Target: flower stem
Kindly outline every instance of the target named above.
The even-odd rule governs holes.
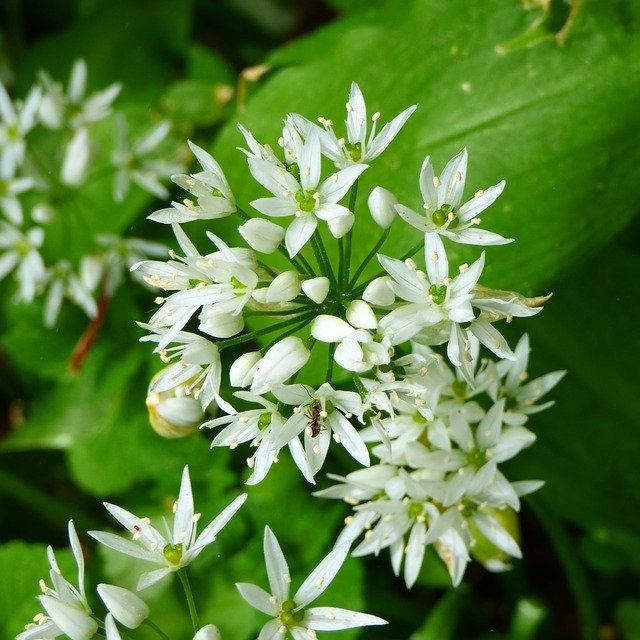
[[[317,314],[313,313],[308,315],[299,323],[293,326],[288,330],[276,338],[263,349],[265,352],[273,346],[278,342],[288,336],[296,332],[309,324],[310,320]]]
[[[311,239],[314,252],[319,265],[325,276],[336,286],[336,279],[330,264],[329,258],[319,233],[316,229],[316,232],[312,235]]]
[[[200,626],[194,600],[193,595],[187,574],[184,567],[176,571],[181,581],[185,594],[194,631],[194,633],[197,632]]]
[[[227,339],[218,341],[216,344],[219,350],[221,350],[227,347],[246,342],[255,338],[286,327],[303,318],[305,323],[309,321],[315,313],[302,314],[279,323],[265,327],[261,329]]]
[[[344,266],[345,264],[343,278],[341,282],[342,289],[346,288],[350,280],[351,253],[352,247],[352,238],[353,232],[351,229],[346,237],[345,245]],[[349,204],[348,207],[351,212],[355,214],[355,207],[357,196],[359,179],[356,179],[350,190]]]
[[[326,382],[330,384],[332,383],[333,367],[334,363],[334,356],[336,348],[336,343],[329,343],[328,355],[327,370],[325,378]]]
[[[356,285],[358,279],[368,264],[385,242],[388,237],[390,232],[390,228],[386,228],[382,233],[379,239],[361,264],[349,283],[348,288],[349,290]]]
[[[316,273],[311,265],[304,256],[300,253],[301,254],[298,254],[297,258],[305,269],[306,269],[307,275],[311,276],[312,277],[316,277]]]
[[[170,640],[168,635],[161,630],[158,626],[149,619],[145,619],[143,623],[147,625],[152,629],[164,640]]]

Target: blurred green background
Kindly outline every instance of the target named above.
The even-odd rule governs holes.
[[[418,171],[426,154],[439,167],[466,145],[470,156],[468,193],[506,178],[506,192],[484,217],[486,227],[517,240],[512,245],[489,249],[483,283],[528,294],[555,294],[541,315],[508,327],[511,345],[524,330],[532,336],[531,375],[564,368],[569,373],[552,395],[557,405],[530,422],[539,440],[508,467],[509,478],[546,480],[546,487],[524,503],[521,519],[523,558],[509,574],[493,575],[474,564],[456,591],[436,557],[426,561],[417,585],[409,592],[392,575],[387,556],[349,560],[326,595],[328,603],[374,613],[391,621],[387,628],[337,632],[333,637],[388,640],[507,639],[640,639],[640,405],[638,302],[640,270],[638,210],[640,206],[640,4],[637,0],[588,1],[570,5],[561,0],[396,0],[153,0],[63,0],[56,2],[5,0],[0,7],[0,78],[14,96],[24,96],[41,68],[63,80],[78,56],[88,61],[90,90],[118,81],[125,85],[118,103],[144,129],[162,117],[172,118],[177,135],[197,140],[220,161],[239,201],[245,205],[260,192],[249,180],[236,121],[242,121],[260,141],[276,140],[286,112],[340,119],[351,81],[358,81],[372,112],[380,109],[384,122],[412,103],[421,105],[385,155],[363,176],[359,204],[377,183],[397,193],[410,206],[419,204]],[[15,305],[11,280],[0,284],[0,640],[12,639],[37,610],[38,580],[46,574],[45,545],[66,546],[66,521],[72,517],[79,531],[110,526],[99,502],[111,500],[137,513],[159,514],[175,494],[183,464],[190,464],[198,510],[211,517],[242,488],[243,460],[222,450],[209,451],[209,433],[178,441],[161,440],[148,426],[144,400],[148,381],[159,365],[139,339],[135,321],[149,317],[154,295],[135,285],[122,288],[112,300],[99,336],[80,373],[70,373],[67,359],[88,321],[78,312],[67,309],[53,332],[42,328],[40,304]],[[283,544],[295,577],[303,578],[333,543],[347,510],[341,505],[313,499],[288,460],[250,491],[247,505],[195,569],[196,589],[205,605],[201,617],[220,626],[225,640],[249,640],[265,620],[245,606],[232,583],[262,581],[261,530],[268,522]],[[119,208],[102,196],[110,185],[98,185],[85,216],[93,230],[172,241],[144,217],[165,204],[137,191]],[[83,538],[92,583],[119,578],[132,585],[131,567]],[[173,638],[189,637],[188,629],[170,614],[171,606],[181,606],[177,584],[166,582],[152,592],[151,609]],[[69,217],[73,237],[52,225],[51,257],[82,255],[84,226]],[[392,238],[399,252],[415,243],[417,237],[397,227]],[[327,467],[338,474],[352,470],[349,460],[336,455]],[[480,253],[468,246],[449,258],[468,261]],[[209,227],[225,237],[235,237],[227,221]],[[267,64],[256,81],[243,70]]]

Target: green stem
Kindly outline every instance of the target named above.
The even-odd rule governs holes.
[[[145,619],[147,620],[144,620],[144,624],[145,624],[155,631],[163,640],[170,640],[168,635],[161,630],[158,626],[149,619]]]
[[[363,398],[366,396],[367,392],[359,377],[354,375],[353,378],[354,383],[357,390],[361,397]]]
[[[383,246],[388,237],[390,232],[390,228],[386,228],[382,233],[379,239],[361,264],[349,283],[348,288],[349,290],[356,285],[358,279],[368,264],[371,260],[377,253],[379,249]]]
[[[536,500],[529,499],[528,503],[534,512],[547,534],[563,567],[574,598],[582,629],[581,637],[585,640],[597,640],[599,624],[597,606],[597,602],[591,590],[587,576],[577,553],[575,545],[569,537],[563,525],[551,512],[548,508],[544,507]]]
[[[346,287],[349,282],[350,278],[351,255],[352,249],[352,240],[353,230],[351,229],[346,237],[344,263],[345,265],[343,277],[341,281],[341,285],[343,289]],[[350,211],[355,215],[355,207],[357,196],[359,179],[356,179],[352,186],[350,191],[349,204],[348,206]]]
[[[311,238],[311,239],[314,252],[319,265],[325,276],[332,282],[335,287],[336,283],[336,279],[330,264],[329,258],[319,233],[316,229],[316,231]]]
[[[300,329],[308,325],[310,321],[316,315],[315,313],[308,316],[301,322],[295,325],[279,336],[266,346],[263,350],[265,352],[273,346],[278,342],[288,336],[296,332]]]
[[[311,265],[304,256],[300,253],[296,258],[299,260],[302,265],[306,270],[307,274],[308,275],[312,277],[316,277],[316,275],[315,271]]]
[[[228,339],[218,341],[216,344],[219,350],[221,350],[227,347],[246,342],[255,338],[286,327],[292,324],[292,322],[301,318],[301,316],[297,316],[286,321],[282,322],[257,330]],[[316,313],[304,315],[304,323],[308,322]]]
[[[334,356],[336,348],[336,343],[329,343],[328,356],[327,370],[326,374],[325,379],[330,385],[332,383],[332,379],[334,362]]]
[[[361,294],[369,283],[374,280],[378,278],[383,276],[388,275],[386,271],[382,270],[375,275],[364,283],[358,287],[353,291],[353,296],[357,297],[357,296]],[[419,249],[424,247],[424,240],[417,244],[402,256],[400,258],[401,262],[405,260],[412,257]]]
[[[194,633],[198,631],[200,627],[199,622],[192,591],[186,571],[184,567],[177,571],[179,577],[181,581],[185,594],[194,631]]]
[[[345,256],[344,239],[339,237],[338,242],[339,265],[338,270],[338,281],[341,287],[344,280],[345,260]],[[350,231],[348,235],[351,233]]]

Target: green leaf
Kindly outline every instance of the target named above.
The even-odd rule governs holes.
[[[640,257],[613,246],[594,259],[582,265],[556,288],[553,299],[531,325],[532,366],[537,367],[544,363],[545,371],[565,367],[569,373],[556,389],[549,394],[557,403],[552,409],[531,417],[531,428],[539,435],[536,444],[517,458],[511,467],[519,476],[545,479],[547,484],[537,497],[561,518],[590,528],[624,532],[637,538],[640,534],[640,525],[636,516],[640,507],[637,466],[640,449],[640,420],[637,410],[637,360],[640,349],[637,328],[637,283],[640,279]]]
[[[453,589],[444,594],[431,610],[422,626],[412,634],[409,640],[449,640],[453,638],[461,609],[468,597],[467,589],[463,586],[457,589]]]
[[[640,202],[640,148],[630,133],[639,127],[640,74],[632,73],[640,64],[640,42],[632,19],[593,3],[584,5],[565,48],[559,48],[551,41],[498,56],[494,48],[527,29],[531,19],[518,3],[418,0],[394,4],[335,23],[271,56],[274,71],[254,95],[241,119],[260,142],[276,143],[283,114],[294,111],[313,119],[320,115],[332,118],[341,136],[345,100],[352,80],[359,82],[371,111],[382,111],[381,124],[414,102],[421,105],[390,148],[362,175],[354,243],[355,263],[366,254],[376,236],[364,206],[369,190],[377,184],[393,190],[405,205],[421,208],[418,179],[421,162],[429,154],[438,169],[465,145],[470,155],[467,196],[504,178],[508,181],[504,195],[483,217],[484,226],[518,240],[512,245],[491,251],[483,283],[530,292],[540,289],[582,257],[602,246],[627,223]],[[242,140],[232,124],[220,136],[214,150],[242,204],[267,194],[249,178],[245,158],[234,150]],[[419,239],[419,234],[397,220],[387,246],[399,254]],[[451,261],[477,256],[477,250],[451,246]],[[631,3],[627,8],[633,15],[639,8]]]
[[[622,632],[622,637],[626,640],[640,640],[640,602],[636,600],[626,599],[618,603],[616,610],[616,620]]]

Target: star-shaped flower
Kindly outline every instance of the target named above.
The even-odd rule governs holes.
[[[162,565],[162,568],[145,573],[140,577],[137,587],[139,591],[146,588],[160,580],[171,572],[178,571],[192,562],[206,546],[214,542],[216,536],[246,500],[247,494],[240,495],[229,505],[197,536],[197,523],[201,514],[194,513],[194,505],[188,467],[184,467],[178,500],[174,505],[173,528],[166,525],[167,533],[165,537],[151,525],[148,518],[140,518],[116,505],[105,503],[107,510],[133,535],[133,539],[129,540],[108,532],[90,531],[89,534],[104,545],[121,553]]]
[[[464,149],[447,164],[440,177],[436,177],[428,156],[423,163],[419,180],[420,188],[424,203],[425,215],[421,215],[409,208],[400,204],[395,207],[399,215],[412,226],[428,234],[439,234],[459,243],[477,245],[496,245],[509,243],[513,240],[475,227],[481,222],[477,216],[494,202],[502,192],[505,185],[503,181],[487,189],[476,192],[472,199],[461,205],[467,170],[467,151]]]
[[[245,600],[253,607],[272,617],[261,629],[259,640],[284,640],[288,635],[296,640],[308,640],[316,637],[316,631],[331,631],[366,626],[386,624],[385,620],[372,615],[334,607],[320,607],[306,608],[309,604],[325,591],[341,567],[349,551],[349,545],[341,545],[329,553],[311,573],[292,597],[289,597],[291,578],[286,560],[275,536],[267,525],[264,537],[264,553],[271,594],[260,587],[249,583],[237,583],[236,586]]]

